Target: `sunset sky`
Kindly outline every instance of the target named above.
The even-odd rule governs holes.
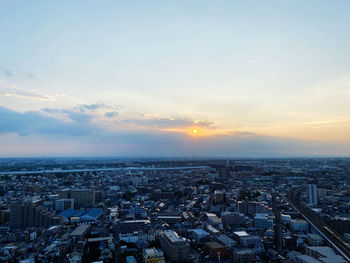
[[[268,157],[289,156],[350,156],[350,1],[322,1],[316,0],[280,1],[211,1],[86,1],[11,1],[0,2],[0,157],[17,156],[192,156]]]

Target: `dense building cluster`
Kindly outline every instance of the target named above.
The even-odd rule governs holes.
[[[296,210],[288,200],[287,196],[297,188],[300,193],[298,202],[307,206],[311,214],[326,224],[345,243],[350,242],[350,159],[281,159],[277,160],[218,160],[174,161],[155,160],[144,162],[133,160],[118,162],[100,160],[92,165],[89,160],[60,160],[56,167],[43,167],[30,161],[9,160],[1,162],[0,185],[0,262],[146,262],[269,262],[342,263],[348,261],[307,218],[302,212]]]

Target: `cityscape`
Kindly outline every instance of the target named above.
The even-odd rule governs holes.
[[[341,263],[350,261],[350,204],[350,159],[303,159],[209,159],[193,160],[189,159],[173,160],[168,158],[158,159],[58,158],[32,159],[2,159],[0,167],[1,208],[0,213],[0,262],[146,262],[313,262],[330,262]]]
[[[309,0],[179,0],[175,1],[153,0],[34,0],[0,0],[0,263],[347,263],[350,259],[350,0]]]

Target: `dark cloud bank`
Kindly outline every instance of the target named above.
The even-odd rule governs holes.
[[[261,157],[306,156],[340,156],[349,155],[349,144],[315,142],[274,137],[260,136],[250,132],[236,132],[229,135],[216,135],[208,137],[191,137],[178,133],[136,130],[128,131],[123,130],[111,132],[99,128],[90,122],[91,117],[90,112],[65,110],[71,120],[69,122],[45,115],[37,111],[31,111],[22,113],[0,106],[0,134],[17,134],[23,138],[28,137],[28,140],[33,140],[33,136],[42,137],[51,142],[55,142],[76,140],[93,146],[89,152],[77,150],[78,154],[89,156],[95,155],[157,156],[217,156],[225,157],[228,150],[231,157]],[[192,124],[189,120],[178,120],[162,119],[153,121],[133,120],[140,124],[144,122],[145,126],[154,125],[161,127],[168,125],[177,126],[185,123]],[[42,152],[42,155],[55,155],[55,149],[51,148]],[[44,109],[54,115],[55,110]],[[89,110],[94,110],[94,107],[83,107]],[[70,151],[62,155],[71,156]],[[18,157],[24,154],[18,151]],[[0,149],[0,156],[5,154]],[[112,113],[106,117],[114,117]],[[211,125],[209,122],[201,125]]]

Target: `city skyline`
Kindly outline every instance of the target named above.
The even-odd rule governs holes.
[[[117,2],[71,1],[25,3],[18,1],[0,3],[0,157],[33,156],[198,156],[263,157],[296,156],[350,156],[350,62],[348,48],[350,41],[349,29],[350,21],[347,11],[350,6],[348,1],[331,2],[303,1],[284,2],[276,1],[221,1],[185,1],[173,3],[156,1]]]

